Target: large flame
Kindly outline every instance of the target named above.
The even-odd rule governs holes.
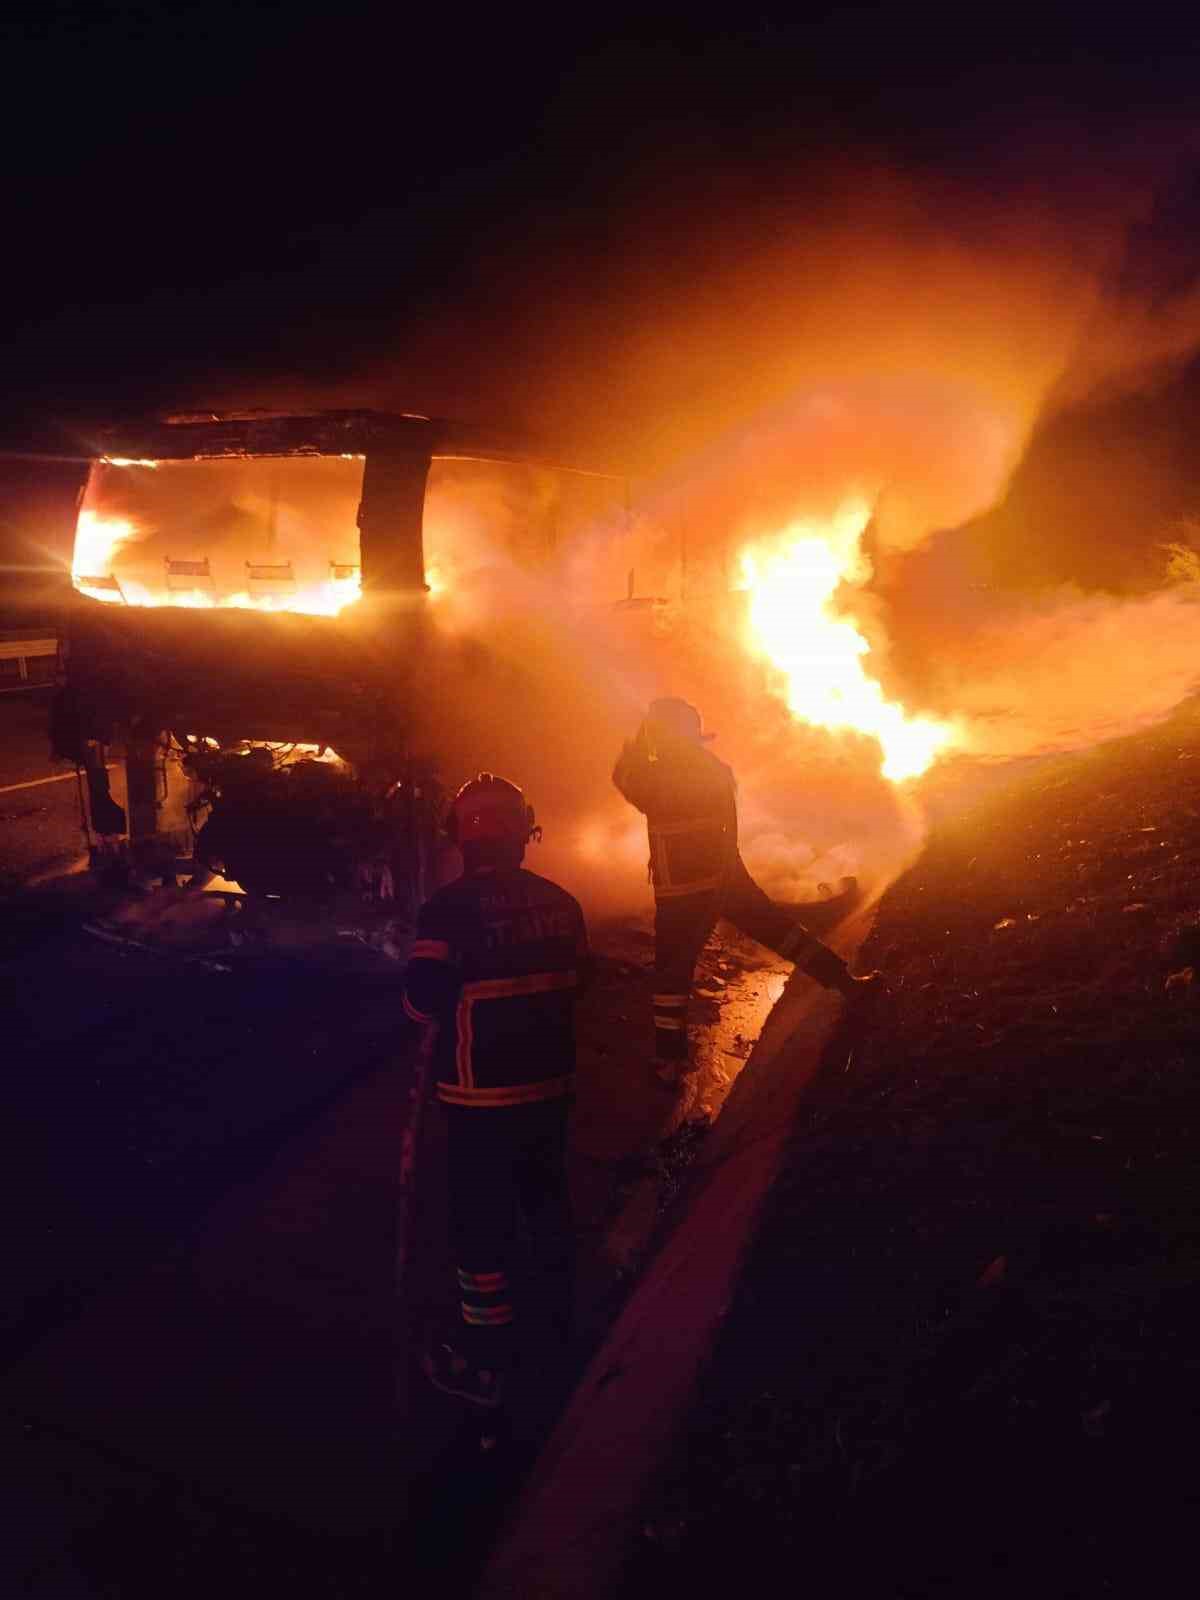
[[[135,534],[133,522],[123,518],[105,518],[86,508],[79,513],[76,530],[72,575],[75,588],[95,599],[110,603],[144,606],[171,606],[193,608],[229,608],[281,611],[332,616],[361,597],[361,576],[357,569],[345,576],[331,575],[328,580],[306,585],[283,586],[257,595],[245,589],[221,593],[210,587],[168,588],[166,579],[158,590],[131,576],[113,573],[117,553]]]
[[[953,725],[926,717],[910,717],[900,705],[886,700],[879,682],[867,675],[863,662],[871,647],[851,618],[835,613],[832,600],[841,583],[863,583],[871,572],[859,542],[870,516],[869,506],[852,500],[826,522],[796,521],[775,537],[756,542],[742,553],[742,585],[749,593],[747,645],[755,654],[766,657],[778,676],[780,690],[794,716],[832,731],[851,730],[877,739],[882,751],[882,774],[897,782],[919,776],[955,737]]]
[[[130,538],[134,532],[132,523],[125,519],[114,518],[102,519],[86,508],[79,513],[75,533],[72,575],[75,585],[99,599],[120,602],[122,596],[112,583],[112,565],[117,552]],[[94,584],[97,579],[104,580],[104,587]]]

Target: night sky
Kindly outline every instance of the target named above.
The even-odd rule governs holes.
[[[292,5],[233,6],[21,4],[1,27],[7,86],[1,102],[8,173],[3,417],[10,439],[29,423],[70,435],[76,418],[166,407],[364,403],[524,424],[643,471],[663,472],[785,401],[810,378],[795,352],[820,346],[822,375],[837,370],[844,302],[821,297],[896,249],[946,247],[977,259],[963,296],[991,293],[988,260],[1087,263],[1114,303],[1169,308],[1189,301],[1200,272],[1200,123],[1193,109],[1200,69],[1200,28],[1180,6],[913,6],[723,10],[564,9],[547,20],[521,8],[421,8],[412,14]],[[1072,356],[1076,409],[1132,359],[1106,350],[1094,374]],[[1146,361],[1179,363],[1192,337],[1176,317],[1161,350],[1146,341]],[[1032,346],[1040,338],[1028,305],[1013,310]],[[1053,324],[1053,294],[1037,289],[1038,314]],[[1003,289],[986,317],[1005,317]]]
[[[672,180],[700,164],[733,174],[743,203],[803,207],[815,173],[857,151],[995,191],[1062,155],[1062,139],[1075,143],[1082,179],[1150,115],[1183,114],[1196,86],[1197,28],[1148,7],[812,7],[802,23],[752,7],[700,22],[695,8],[626,16],[612,8],[566,8],[546,22],[521,8],[414,8],[414,14],[296,5],[234,7],[212,0],[203,5],[27,5],[4,25],[4,137],[8,183],[7,410],[101,408],[204,393],[205,380],[295,374],[338,379],[388,344],[403,367],[406,334],[435,317],[452,346],[456,309],[486,300],[489,256],[505,278],[526,271],[529,305],[552,296],[578,256],[638,251],[645,215],[672,201]],[[415,407],[429,354],[424,340],[410,372]]]

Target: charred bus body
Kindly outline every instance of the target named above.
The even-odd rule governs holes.
[[[427,482],[435,460],[502,463],[576,473],[526,444],[456,423],[355,411],[311,416],[209,415],[117,428],[105,433],[81,494],[69,602],[62,629],[61,686],[52,716],[55,749],[83,769],[93,861],[150,881],[208,881],[217,873],[249,894],[323,898],[347,891],[413,905],[429,888],[439,800],[436,743],[419,715],[431,645],[423,532]],[[619,478],[585,473],[619,487]]]

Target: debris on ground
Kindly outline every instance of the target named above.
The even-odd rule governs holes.
[[[406,959],[414,930],[411,922],[389,904],[364,902],[358,894],[342,893],[326,901],[302,904],[209,889],[164,887],[146,891],[127,891],[111,901],[83,926],[90,937],[144,952],[209,964],[225,971],[230,960],[246,966],[261,957],[327,965],[331,958],[345,966],[356,952],[362,965],[396,966]]]

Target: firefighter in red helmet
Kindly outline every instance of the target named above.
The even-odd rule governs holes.
[[[426,1372],[436,1387],[478,1405],[498,1404],[505,1373],[514,1355],[512,1273],[518,1213],[527,1221],[551,1328],[564,1341],[569,1335],[573,1297],[574,1240],[566,1173],[566,1137],[575,1066],[574,999],[590,958],[581,906],[566,890],[522,868],[527,842],[542,835],[520,788],[485,772],[462,786],[449,806],[445,827],[464,858],[464,875],[436,892],[422,907],[405,977],[404,1008],[412,1019],[436,1031],[432,1044],[436,1092],[447,1118],[451,1233],[456,1256],[459,1314],[456,1327],[426,1355]]]
[[[735,779],[732,770],[704,747],[714,736],[704,732],[698,709],[680,698],[654,700],[635,737],[624,745],[612,777],[623,796],[647,817],[651,871],[656,903],[656,991],[653,998],[656,1050],[661,1081],[675,1087],[688,1055],[687,1017],[695,964],[718,918],[725,917],[749,936],[789,959],[819,983],[850,998],[877,982],[877,975],[856,979],[840,956],[811,935],[790,909],[771,900],[748,873],[739,853]]]

